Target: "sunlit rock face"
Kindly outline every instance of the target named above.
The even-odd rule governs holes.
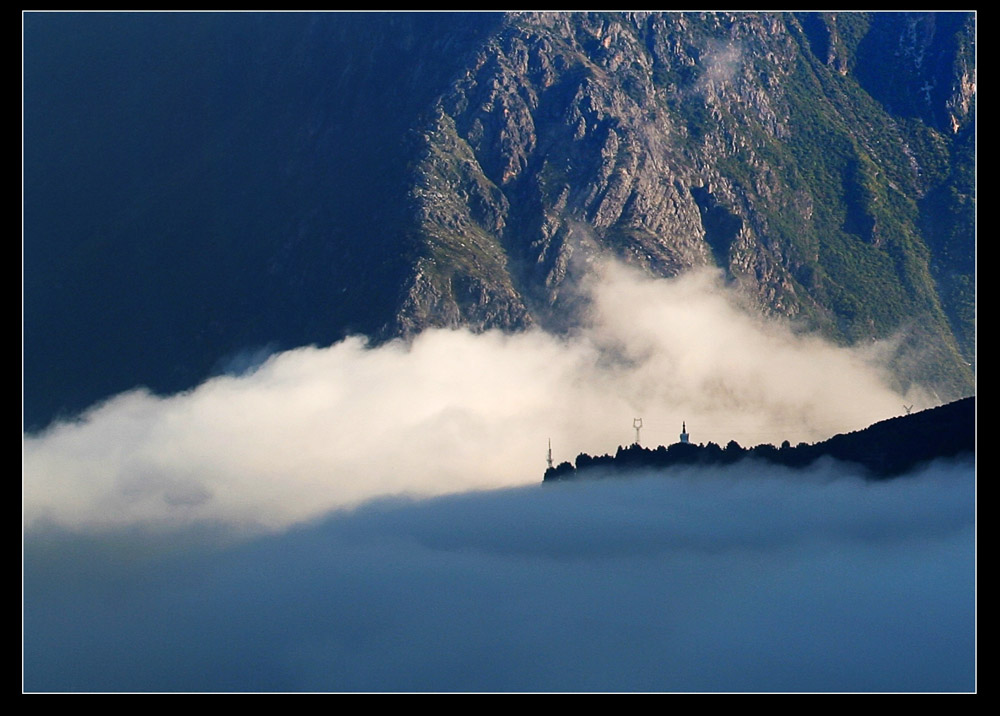
[[[972,235],[950,237],[947,252],[926,226],[931,203],[919,201],[948,178],[930,175],[928,167],[948,158],[951,127],[970,126],[970,76],[971,16],[877,16],[814,14],[600,14],[512,14],[490,35],[436,101],[420,136],[411,194],[422,250],[397,325],[405,334],[426,325],[566,326],[581,307],[573,286],[597,253],[612,252],[656,275],[669,276],[697,266],[720,266],[761,311],[793,318],[847,340],[882,338],[919,318],[919,335],[906,339],[934,353],[932,369],[901,356],[897,367],[904,382],[922,378],[962,394],[969,387],[968,361],[958,358],[956,334],[971,348],[958,304],[944,303],[932,279],[945,252],[970,269]],[[907,47],[917,68],[904,74],[913,92],[931,76],[949,87],[924,103],[892,108],[885,97],[888,78],[875,75],[870,62],[890,36]]]

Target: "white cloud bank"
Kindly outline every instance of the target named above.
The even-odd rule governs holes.
[[[649,445],[674,443],[684,420],[695,442],[738,440],[742,445],[818,440],[902,413],[903,398],[885,386],[877,365],[857,351],[837,347],[743,312],[713,272],[692,273],[673,280],[654,280],[615,264],[604,264],[592,286],[591,323],[569,339],[535,331],[514,335],[427,330],[410,345],[397,342],[371,349],[354,337],[327,348],[303,348],[274,355],[250,375],[213,378],[188,393],[161,398],[140,390],[123,394],[24,441],[24,519],[28,528],[51,524],[72,528],[220,523],[247,529],[278,529],[382,495],[428,495],[539,482],[549,437],[557,461],[574,459],[579,452],[602,453],[633,441],[632,418],[643,417],[642,443]]]

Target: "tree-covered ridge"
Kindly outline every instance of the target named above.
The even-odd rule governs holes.
[[[823,442],[812,444],[801,443],[793,447],[786,440],[779,448],[768,443],[745,449],[733,440],[723,447],[711,442],[704,445],[681,443],[649,449],[636,444],[618,448],[615,455],[592,456],[580,453],[574,465],[566,461],[545,471],[544,481],[548,482],[586,477],[600,477],[640,468],[663,469],[685,465],[715,466],[732,464],[745,459],[754,459],[793,468],[803,468],[824,457],[862,465],[871,479],[884,479],[904,474],[920,463],[936,459],[975,453],[975,397],[969,397],[943,406],[879,422],[863,430],[837,435]]]

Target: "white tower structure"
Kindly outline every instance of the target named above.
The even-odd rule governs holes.
[[[682,431],[680,435],[680,442],[685,444],[689,443],[689,435],[686,430],[686,421],[682,421]]]

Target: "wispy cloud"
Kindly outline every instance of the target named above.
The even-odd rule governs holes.
[[[723,86],[733,81],[743,64],[743,53],[739,43],[729,42],[711,41],[699,61],[701,72],[696,85],[696,91],[707,94],[712,94],[719,91]]]

